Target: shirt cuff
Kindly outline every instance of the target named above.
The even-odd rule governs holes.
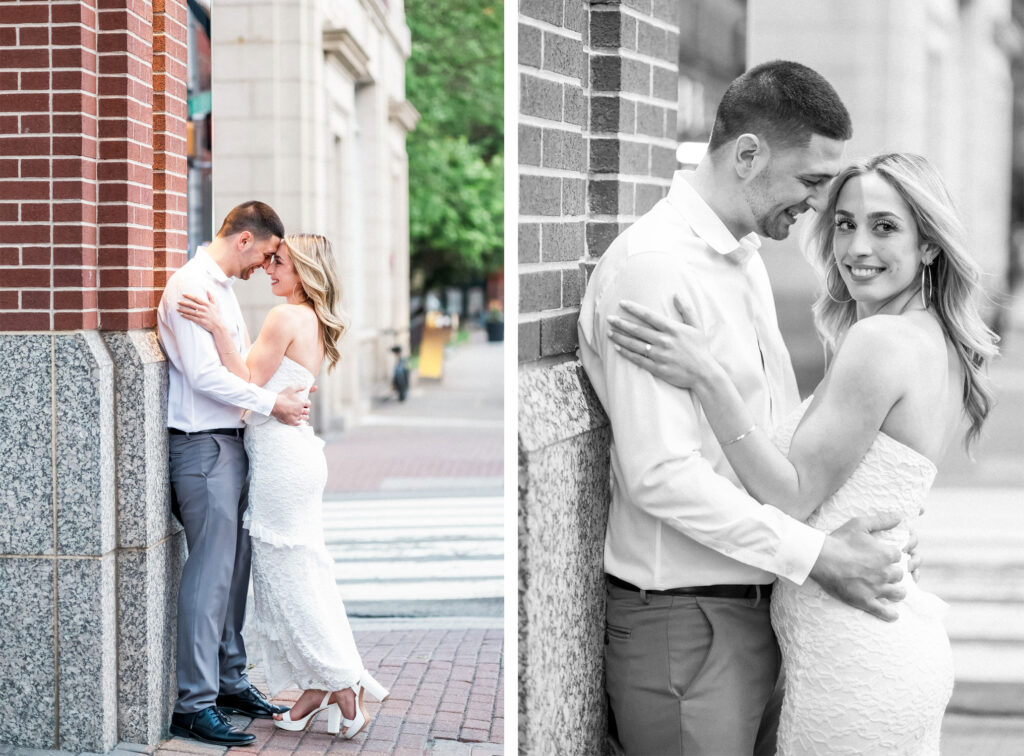
[[[255,393],[258,404],[253,408],[255,411],[270,417],[277,398],[277,393],[268,390],[262,387],[253,385],[252,387]]]
[[[779,565],[775,571],[777,575],[801,586],[807,579],[822,550],[827,534],[801,522],[787,517],[788,526],[781,539],[778,557]]]

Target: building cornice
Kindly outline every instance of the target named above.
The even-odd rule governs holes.
[[[322,38],[322,44],[324,52],[336,59],[353,77],[358,82],[372,81],[368,64],[370,56],[354,37],[348,29],[324,28]]]
[[[416,108],[407,100],[400,101],[393,99],[389,99],[389,121],[396,123],[400,126],[407,132],[412,131],[420,119],[420,115]]]
[[[389,17],[391,13],[391,8],[381,0],[359,0],[360,4],[367,10],[380,30],[388,35],[399,50],[403,53],[404,57],[408,58],[411,53],[411,43],[408,25],[402,22],[400,30],[394,27]]]

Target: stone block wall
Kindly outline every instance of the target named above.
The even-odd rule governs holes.
[[[603,664],[604,610],[603,545],[608,503],[610,429],[608,421],[578,362],[566,362],[547,368],[526,371],[520,375],[519,388],[519,644],[519,745],[521,753],[604,754],[607,726]]]
[[[521,753],[604,753],[607,749],[607,715],[603,674],[604,595],[603,543],[609,498],[610,427],[578,361],[574,361],[579,305],[588,272],[616,236],[666,194],[674,169],[679,37],[678,0],[519,0],[520,165],[519,270],[519,736]]]
[[[166,415],[166,364],[155,335],[155,306],[167,276],[185,261],[186,0],[35,0],[0,4],[0,475],[0,646],[0,743],[43,749],[106,751],[120,741],[155,743],[165,736],[174,692],[174,604],[185,540],[168,510]]]

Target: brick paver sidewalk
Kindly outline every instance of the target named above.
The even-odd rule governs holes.
[[[473,479],[480,482],[481,487],[499,488],[503,469],[503,433],[501,429],[392,427],[364,426],[326,437],[325,453],[329,471],[326,494],[382,491],[388,482],[429,481],[436,487],[439,481],[448,480],[455,484],[460,480]]]
[[[453,490],[471,486],[501,490],[503,469],[503,345],[487,342],[482,331],[472,331],[467,341],[446,349],[445,375],[441,381],[421,380],[405,402],[377,401],[361,425],[323,435],[329,472],[326,490],[328,494],[406,490],[432,491],[449,485]]]
[[[326,717],[320,714],[306,732],[289,732],[275,728],[271,721],[232,716],[233,723],[257,735],[253,746],[226,749],[176,737],[144,752],[160,754],[233,754],[255,756],[318,756],[323,754],[346,753],[416,756],[426,753],[491,756],[503,753],[504,703],[503,630],[476,628],[400,629],[380,631],[357,629],[354,634],[365,665],[391,693],[383,705],[366,698],[367,709],[373,720],[365,731],[349,741],[326,734]],[[287,691],[276,700],[285,704],[296,700],[300,691]],[[263,674],[257,666],[249,675],[256,686],[262,688]],[[134,748],[123,744],[120,749]]]

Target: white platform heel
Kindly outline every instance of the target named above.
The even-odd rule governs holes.
[[[289,731],[301,731],[307,729],[318,714],[326,709],[328,713],[328,733],[337,734],[340,730],[343,719],[339,705],[329,703],[331,692],[327,691],[322,700],[320,706],[309,712],[306,716],[299,719],[292,719],[290,711],[283,714],[281,720],[272,720],[275,727]]]
[[[371,719],[367,713],[364,704],[364,694],[366,690],[361,684],[357,683],[352,689],[356,694],[356,709],[355,716],[351,719],[343,719],[342,726],[343,726],[342,737],[346,739],[352,739],[367,727]]]
[[[344,720],[339,704],[333,703],[328,706],[328,715],[327,732],[331,735],[338,735],[342,728]],[[331,695],[328,692],[328,697]]]
[[[359,677],[358,685],[365,689],[375,700],[382,702],[386,700],[389,696],[389,690],[379,683],[368,671],[364,669]]]

